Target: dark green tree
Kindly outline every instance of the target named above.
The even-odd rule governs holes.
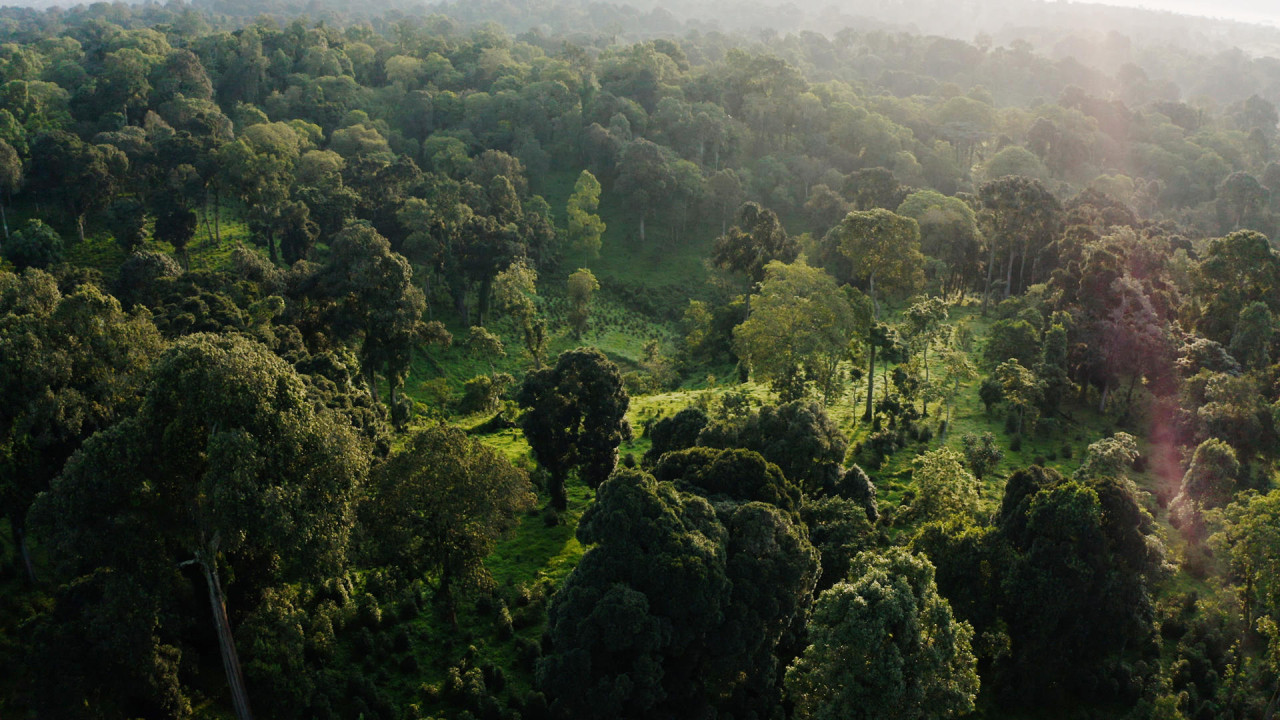
[[[160,360],[139,412],[93,437],[31,510],[32,524],[52,558],[59,577],[70,580],[103,568],[141,579],[166,578],[179,566],[197,566],[206,585],[224,668],[236,717],[246,720],[252,715],[226,605],[224,578],[261,573],[276,581],[313,577],[342,567],[354,518],[354,499],[367,471],[367,452],[352,429],[331,412],[315,410],[303,381],[292,368],[261,345],[241,336],[194,335],[179,342]]]
[[[625,417],[629,400],[617,367],[598,350],[589,347],[562,353],[554,366],[527,375],[517,398],[520,407],[526,410],[520,421],[524,433],[539,463],[550,475],[551,506],[560,510],[565,509],[567,502],[564,486],[569,473],[576,468],[580,478],[588,487],[598,488],[615,468],[618,458],[617,447],[631,432]]]
[[[512,466],[507,459],[451,426],[436,424],[412,433],[403,447],[375,470],[371,481],[374,489],[361,515],[370,537],[370,550],[376,561],[393,566],[407,583],[426,575],[435,580],[440,597],[448,602],[456,588],[468,589],[484,587],[492,581],[483,563],[498,539],[516,525],[519,514],[533,506],[536,500],[526,473]]]

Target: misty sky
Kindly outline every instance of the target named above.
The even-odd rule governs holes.
[[[1233,19],[1251,22],[1259,22],[1280,26],[1280,3],[1275,0],[1091,0],[1103,4],[1145,8],[1155,10],[1164,10],[1193,15]]]

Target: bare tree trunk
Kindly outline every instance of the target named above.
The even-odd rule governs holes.
[[[873,305],[873,319],[878,321],[879,315],[879,306],[875,296],[875,279],[874,273],[869,276],[869,295]]]
[[[1106,403],[1108,396],[1109,386],[1109,382],[1106,382],[1103,387],[1100,396],[1100,400],[1098,409],[1099,415],[1105,412]]]
[[[7,224],[7,218],[5,211],[4,204],[0,202],[0,222],[3,222],[4,235],[6,243],[10,240],[10,235],[9,228]]]
[[[221,246],[222,242],[220,227],[220,190],[215,187],[214,198],[214,217],[215,235],[218,245]]]
[[[376,407],[380,404],[380,399],[376,384],[376,372],[371,362],[365,366],[366,382],[370,396]]]
[[[85,232],[84,228],[85,222],[85,218],[84,214],[81,214],[76,217],[78,237],[81,244],[85,241]]]
[[[1007,265],[1006,274],[1006,282],[1003,291],[1003,298],[1007,299],[1011,293],[1013,262],[1015,255],[1011,244]]]
[[[224,669],[230,688],[233,708],[238,720],[253,720],[242,671],[225,606],[225,598],[216,568],[213,564],[216,560],[216,552],[209,557],[199,560],[207,582]]]
[[[23,562],[29,583],[33,586],[37,584],[37,579],[30,553],[24,529],[23,524],[10,516],[11,531],[14,543]]]
[[[875,343],[869,343],[869,357],[868,386],[865,410],[863,420],[870,420],[873,416],[874,373],[875,365]]]
[[[995,254],[996,246],[994,238],[992,238],[990,248],[985,290],[983,295],[982,312],[985,316],[992,288]]]
[[[1019,292],[1024,292],[1028,285],[1026,275],[1026,262],[1029,249],[1029,242],[1024,245],[1023,251],[1021,254],[1019,272]]]

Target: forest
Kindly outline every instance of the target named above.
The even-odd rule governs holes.
[[[841,11],[816,2],[477,0],[473,2],[178,1],[0,9],[0,717],[9,718],[461,719],[926,720],[945,718],[1196,720],[1273,718],[1280,703],[1280,248],[1280,29],[1143,11],[1027,0],[912,1]]]

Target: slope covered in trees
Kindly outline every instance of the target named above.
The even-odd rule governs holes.
[[[1280,593],[1275,586],[1280,418],[1280,81],[1273,58],[1205,44],[1198,58],[1160,44],[1190,19],[1102,41],[1066,22],[1016,38],[931,26],[926,2],[903,7],[930,36],[826,19],[822,34],[802,26],[812,8],[765,34],[733,32],[771,19],[770,8],[741,6],[727,32],[704,25],[710,6],[591,5],[571,3],[297,8],[224,2],[0,11],[0,716],[10,717],[549,718],[576,717],[1063,717],[1170,718],[1269,717],[1280,689]],[[1017,5],[1041,29],[1078,11]],[[1269,35],[1239,27],[1220,37],[1266,50]]]

